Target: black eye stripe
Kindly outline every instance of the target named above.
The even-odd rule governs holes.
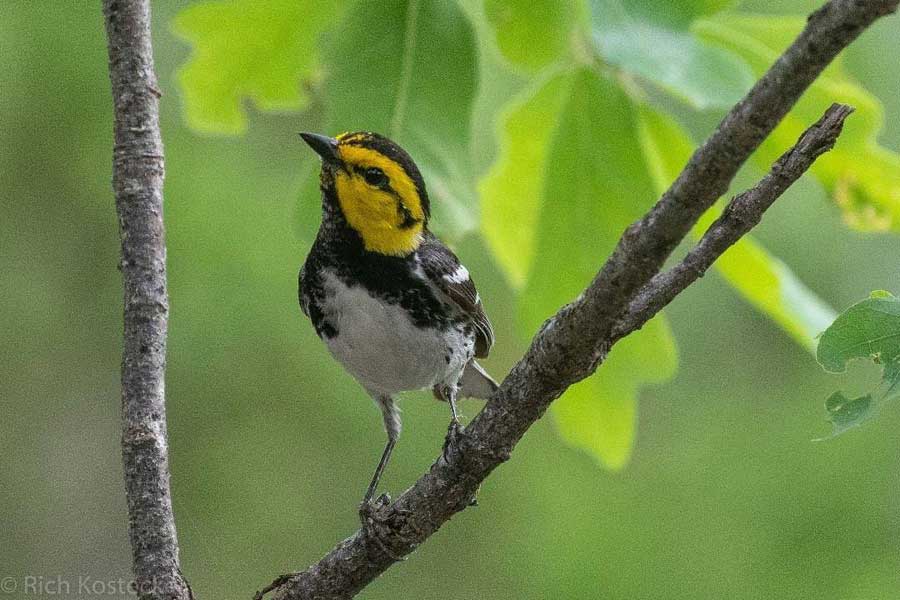
[[[402,220],[399,226],[402,229],[407,229],[412,227],[420,221],[414,217],[411,212],[400,199],[401,198],[397,197],[397,206],[399,215]]]

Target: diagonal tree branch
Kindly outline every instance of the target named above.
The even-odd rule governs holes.
[[[513,368],[492,398],[466,429],[456,450],[437,460],[427,473],[393,503],[381,506],[371,527],[357,531],[304,571],[278,578],[257,596],[275,589],[278,600],[350,598],[436,531],[449,518],[470,504],[481,482],[506,459],[526,431],[569,386],[595,372],[616,340],[637,328],[697,278],[730,245],[753,226],[768,206],[823,152],[832,146],[850,109],[833,106],[774,167],[771,173],[754,189],[737,197],[685,261],[664,275],[657,276],[666,259],[700,217],[724,193],[740,167],[781,120],[804,91],[837,54],[878,18],[896,11],[899,0],[833,0],[811,15],[805,29],[740,103],[729,112],[712,135],[696,151],[680,175],[649,213],[626,230],[614,251],[587,289],[544,324],[525,355]]]
[[[801,95],[835,57],[875,20],[896,10],[899,0],[831,0],[810,16],[803,31],[737,105],[732,108],[709,138],[697,149],[676,180],[647,215],[627,229],[601,270],[584,294],[584,310],[576,313],[581,317],[577,325],[587,338],[595,341],[592,354],[601,359],[611,325],[637,292],[661,269],[665,261],[700,217],[727,189],[739,169],[785,116]],[[571,366],[573,371],[580,372],[579,364]]]
[[[658,274],[640,291],[630,304],[625,315],[619,319],[613,329],[612,339],[617,340],[638,329],[693,282],[702,277],[715,260],[760,222],[764,212],[809,168],[818,156],[832,148],[842,129],[844,121],[854,109],[845,105],[833,104],[818,121],[805,132],[794,147],[780,157],[773,165],[770,171],[756,186],[732,199],[722,214],[710,227],[698,243],[681,262],[666,272]]]
[[[281,576],[256,597],[277,588],[281,600],[297,598],[334,599],[350,597],[403,555],[409,553],[454,514],[469,505],[482,480],[497,466],[508,458],[511,447],[508,438],[511,424],[526,428],[540,416],[534,414],[535,396],[520,397],[522,404],[500,413],[496,407],[497,400],[518,392],[510,382],[515,375],[518,385],[529,385],[530,391],[552,386],[557,374],[546,370],[547,356],[530,352],[514,369],[487,406],[464,432],[465,443],[456,454],[440,458],[425,475],[393,504],[382,506],[379,522],[373,523],[369,533],[361,530],[340,544],[318,563],[302,573]],[[641,326],[689,285],[701,277],[718,257],[759,222],[764,212],[812,165],[816,158],[833,147],[852,108],[835,103],[772,167],[769,173],[753,188],[737,196],[684,259],[670,270],[653,278],[630,304],[626,313],[616,319],[607,343],[611,344]],[[549,331],[558,328],[569,331],[564,310],[548,321],[536,339],[535,344]],[[496,428],[498,421],[507,427]]]
[[[121,238],[121,267],[124,291],[124,343],[122,369],[122,451],[136,591],[141,599],[189,600],[191,589],[180,572],[177,540],[170,495],[164,387],[168,309],[162,187],[164,175],[163,150],[159,127],[158,92],[151,46],[149,0],[104,0],[103,5],[108,41],[109,67],[115,117],[115,142],[113,168],[113,181]]]

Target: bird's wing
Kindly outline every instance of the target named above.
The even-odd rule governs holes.
[[[427,278],[439,289],[459,308],[461,312],[469,317],[476,333],[475,356],[482,359],[487,356],[494,342],[493,328],[485,312],[479,295],[467,269],[462,265],[452,251],[429,231],[419,248],[418,255],[422,268]]]

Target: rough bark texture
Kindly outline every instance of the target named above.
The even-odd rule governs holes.
[[[113,165],[113,181],[121,238],[121,268],[124,286],[124,344],[122,368],[122,449],[135,582],[140,599],[186,600],[191,596],[189,586],[180,573],[177,540],[170,495],[164,389],[168,308],[162,189],[164,169],[158,110],[159,97],[151,50],[149,0],[105,0],[103,4],[108,40],[109,67],[115,116],[115,141]]]
[[[506,459],[525,432],[566,388],[594,372],[616,340],[639,326],[701,274],[727,247],[757,223],[763,211],[823,152],[832,146],[848,109],[834,106],[774,167],[770,174],[756,188],[734,199],[723,217],[713,225],[695,250],[672,271],[656,277],[665,261],[702,214],[726,191],[737,171],[832,59],[877,18],[895,11],[900,0],[833,0],[809,17],[807,27],[748,94],[728,114],[705,143],[698,148],[676,181],[647,215],[626,230],[609,259],[585,291],[544,324],[524,357],[516,364],[493,397],[461,435],[458,446],[433,464],[431,469],[393,503],[380,506],[374,522],[343,541],[307,570],[278,578],[262,592],[275,590],[278,600],[350,598],[399,559],[414,550],[453,515],[469,505],[481,482]]]

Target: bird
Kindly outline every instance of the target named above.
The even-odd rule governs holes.
[[[487,357],[494,342],[494,331],[469,272],[450,249],[429,230],[430,202],[422,174],[410,155],[394,141],[371,131],[354,131],[333,137],[305,131],[299,135],[321,158],[320,184],[322,216],[317,235],[298,276],[300,307],[334,358],[352,375],[380,409],[387,441],[359,508],[363,524],[372,513],[375,492],[403,428],[396,395],[403,392],[430,388],[437,399],[448,403],[451,415],[443,451],[457,442],[462,431],[457,408],[457,397],[488,399],[499,385],[475,359]],[[390,502],[388,494],[379,497],[380,504]]]

